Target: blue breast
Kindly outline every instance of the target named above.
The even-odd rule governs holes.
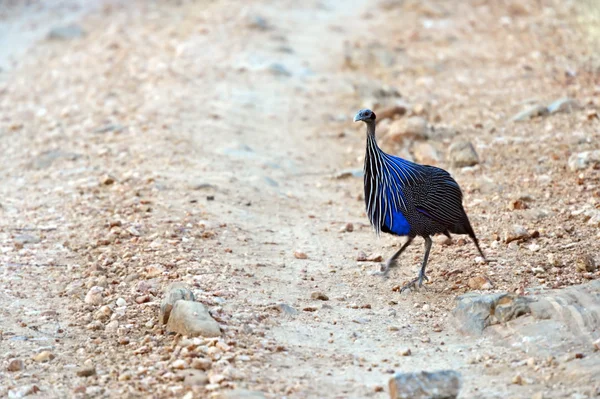
[[[391,219],[389,214],[386,214],[383,231],[387,230],[386,229],[390,232],[397,235],[404,236],[408,235],[411,229],[410,225],[402,213],[397,211],[393,211],[393,216]]]

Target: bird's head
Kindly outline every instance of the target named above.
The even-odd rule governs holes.
[[[366,123],[374,123],[376,118],[376,116],[374,112],[368,109],[363,109],[359,111],[358,111],[354,118],[355,122],[359,121],[363,121]]]

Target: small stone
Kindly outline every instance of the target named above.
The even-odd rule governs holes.
[[[596,269],[596,264],[594,258],[590,255],[588,253],[577,258],[576,263],[576,268],[580,271],[584,273],[587,272],[594,272]]]
[[[314,312],[318,310],[316,307],[310,306],[309,307],[305,307],[304,306],[303,311],[310,312]]]
[[[573,154],[569,157],[568,161],[568,165],[571,171],[576,171],[585,169],[590,166],[600,165],[600,150],[593,151],[589,151]]]
[[[118,343],[121,345],[128,345],[130,343],[130,339],[128,337],[124,336],[119,338]]]
[[[96,375],[96,370],[94,366],[90,366],[79,369],[76,373],[78,377],[88,377]]]
[[[600,351],[600,338],[598,339],[597,340],[593,342],[593,344],[595,351]]]
[[[532,399],[544,399],[544,395],[543,392],[539,392],[535,393],[532,397]]]
[[[86,304],[95,305],[100,305],[102,302],[103,298],[103,294],[104,288],[97,286],[92,286],[86,295],[84,301]]]
[[[167,287],[165,296],[161,303],[160,310],[159,319],[163,324],[167,324],[174,304],[180,300],[195,301],[194,295],[184,284],[180,283],[173,283]]]
[[[271,73],[276,76],[290,77],[292,74],[285,66],[279,63],[272,63],[268,68]]]
[[[523,377],[522,379],[521,375],[517,374],[512,379],[512,384],[519,385],[523,385]]]
[[[41,391],[40,390],[36,385],[26,385],[21,387],[20,387],[13,390],[9,390],[8,393],[8,398],[11,399],[22,398],[29,395],[33,395]]]
[[[140,295],[142,296],[138,296],[135,298],[135,302],[138,304],[142,304],[145,303],[150,302],[150,298],[151,299],[149,295]]]
[[[49,351],[42,351],[33,357],[33,360],[37,362],[48,362],[54,359],[55,358],[54,354]]]
[[[529,234],[525,227],[518,225],[513,225],[511,230],[505,232],[504,236],[504,240],[507,244],[513,241],[521,240],[525,239],[529,237]]]
[[[398,353],[402,356],[411,356],[412,353],[410,348],[402,348]]]
[[[173,306],[167,324],[167,330],[191,337],[199,336],[210,337],[216,337],[221,335],[219,324],[213,319],[204,305],[200,303],[186,300],[177,300]]]
[[[532,269],[532,273],[536,275],[540,274],[544,274],[545,273],[545,269],[541,267],[533,267]]]
[[[24,362],[20,359],[12,358],[14,359],[9,359],[7,369],[7,371],[12,372],[20,371],[24,369]]]
[[[145,268],[147,278],[152,278],[160,276],[165,272],[165,267],[159,264],[151,264]],[[139,236],[139,233],[136,234]]]
[[[37,236],[26,234],[21,234],[14,236],[14,238],[13,239],[15,243],[20,245],[21,247],[26,244],[36,244],[41,242],[41,238]]]
[[[521,112],[520,112],[513,116],[512,121],[519,122],[526,121],[536,117],[546,116],[549,112],[546,106],[541,105],[537,104]]]
[[[465,167],[477,165],[479,162],[479,158],[472,143],[468,141],[459,141],[454,143],[449,147],[448,154],[448,158],[451,164],[456,167]]]
[[[123,307],[127,305],[127,303],[125,299],[121,297],[117,299],[116,304],[119,307]]]
[[[493,286],[490,280],[485,276],[475,276],[477,277],[473,277],[468,280],[468,287],[474,290],[488,290],[493,288]]]
[[[413,145],[412,150],[414,158],[416,162],[428,165],[438,165],[441,159],[438,152],[432,144],[428,142],[418,142]]]
[[[84,36],[85,34],[84,30],[80,26],[73,24],[52,28],[46,37],[50,40],[55,40],[59,41],[76,39]]]
[[[453,370],[441,370],[443,371],[429,372],[423,371],[411,373],[396,373],[389,381],[389,391],[390,399],[404,399],[408,398],[415,399],[424,399],[437,398],[454,399],[458,396],[461,385],[461,377],[459,373]]]
[[[208,359],[204,358],[196,358],[192,360],[191,367],[195,369],[206,371],[212,368],[212,361]]]
[[[353,232],[354,228],[353,224],[352,223],[348,223],[344,226],[343,226],[341,231],[344,232]]]
[[[107,175],[105,175],[100,178],[100,183],[103,185],[111,185],[115,183],[115,181],[114,177]]]
[[[508,202],[508,209],[511,210],[518,210],[527,209],[527,204],[523,201],[519,199],[514,199]]]
[[[288,315],[293,316],[298,314],[297,310],[291,306],[284,303],[282,303],[275,305],[274,308],[279,311]]]
[[[552,113],[557,113],[561,112],[566,113],[570,113],[574,110],[580,109],[580,107],[577,101],[569,98],[563,98],[556,100],[550,104],[547,108],[549,113],[554,114]]]
[[[424,304],[422,307],[423,312],[428,312],[432,309],[431,308],[429,304]]]
[[[329,301],[329,297],[323,293],[321,292],[312,292],[311,294],[311,298],[315,300]]]
[[[182,359],[178,359],[171,363],[171,367],[174,369],[181,370],[188,368],[188,365],[186,361]]]
[[[184,374],[184,385],[189,387],[200,386],[204,386],[209,383],[209,379],[205,372],[200,370],[194,369],[187,369]]]
[[[101,307],[100,307],[96,313],[94,314],[94,318],[97,320],[104,321],[108,319],[111,315],[112,314],[112,310],[109,306],[105,305]]]
[[[308,257],[306,253],[299,251],[294,251],[294,257],[297,259],[307,259]]]

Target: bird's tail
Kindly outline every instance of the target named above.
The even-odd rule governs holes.
[[[455,226],[455,228],[449,231],[458,234],[467,234],[471,238],[475,245],[479,253],[484,260],[487,260],[483,252],[480,247],[478,240],[468,218],[465,214],[465,218],[463,223],[459,225]]]

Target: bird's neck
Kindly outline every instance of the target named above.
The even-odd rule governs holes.
[[[367,123],[367,136],[366,145],[365,166],[364,171],[366,175],[373,175],[374,171],[372,169],[374,165],[373,163],[381,158],[381,151],[377,143],[375,133],[375,123]]]

